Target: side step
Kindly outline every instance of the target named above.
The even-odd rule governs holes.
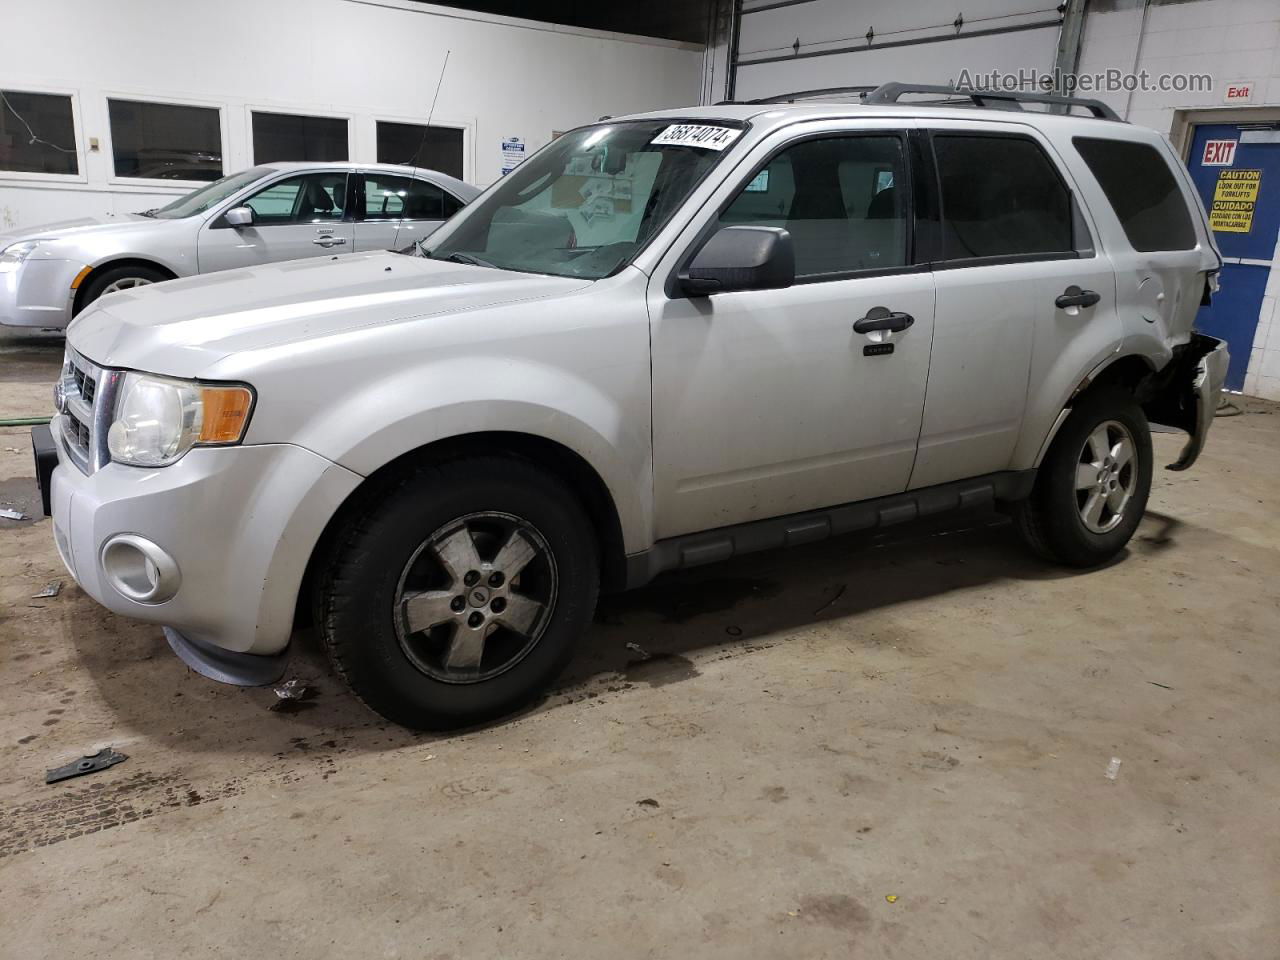
[[[1000,472],[875,499],[670,538],[656,542],[651,549],[627,557],[627,589],[644,585],[662,572],[717,562],[742,554],[824,540],[832,536],[884,527],[938,514],[1005,501],[1020,500],[1029,495],[1035,482],[1036,470]]]

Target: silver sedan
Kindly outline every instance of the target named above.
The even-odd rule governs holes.
[[[331,163],[276,163],[258,166],[219,179],[162,207],[135,214],[72,220],[0,234],[0,325],[62,329],[88,303],[117,290],[198,274],[320,255],[406,247],[427,235],[480,193],[475,187],[438,172],[401,166],[335,162]]]

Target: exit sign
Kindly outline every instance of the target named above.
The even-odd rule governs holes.
[[[1231,140],[1209,140],[1205,142],[1201,163],[1202,166],[1229,166],[1233,164],[1238,140]]]
[[[1226,84],[1224,92],[1224,102],[1229,104],[1248,103],[1252,101],[1254,89],[1257,84],[1253,81],[1234,81]]]

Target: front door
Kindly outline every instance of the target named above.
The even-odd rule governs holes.
[[[1193,180],[1201,196],[1224,261],[1218,293],[1214,295],[1212,305],[1201,308],[1195,324],[1201,332],[1228,341],[1231,358],[1225,385],[1232,390],[1244,390],[1249,372],[1258,377],[1249,392],[1280,399],[1280,339],[1272,332],[1269,342],[1260,342],[1275,325],[1274,319],[1260,332],[1259,321],[1265,304],[1264,299],[1276,255],[1280,225],[1280,124],[1208,124],[1196,126],[1188,163]],[[1253,350],[1259,350],[1254,371],[1249,370]]]
[[[665,268],[651,280],[654,478],[658,537],[667,537],[904,491],[914,459],[927,378],[934,311],[933,279],[927,270],[910,265],[910,191],[904,131],[885,128],[874,133],[782,134],[763,143],[712,214],[715,227],[743,224],[783,227],[791,233],[796,251],[797,283],[788,289],[735,292],[695,298],[667,293]],[[911,325],[897,332],[856,333],[854,323],[879,309],[910,316]],[[694,221],[683,242],[690,257],[708,224]]]
[[[197,249],[199,269],[203,273],[265,263],[352,252],[353,225],[347,215],[347,175],[345,170],[294,175],[274,182],[239,204],[254,210],[254,221],[250,226],[230,227],[222,216],[216,217],[200,231]]]

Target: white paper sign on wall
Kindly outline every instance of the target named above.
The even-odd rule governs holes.
[[[1249,80],[1242,80],[1227,83],[1224,88],[1224,103],[1231,104],[1250,103],[1253,99],[1253,95],[1257,82]]]
[[[526,158],[526,145],[520,137],[509,137],[501,140],[501,152],[502,156],[501,175],[505,176],[517,167]]]

